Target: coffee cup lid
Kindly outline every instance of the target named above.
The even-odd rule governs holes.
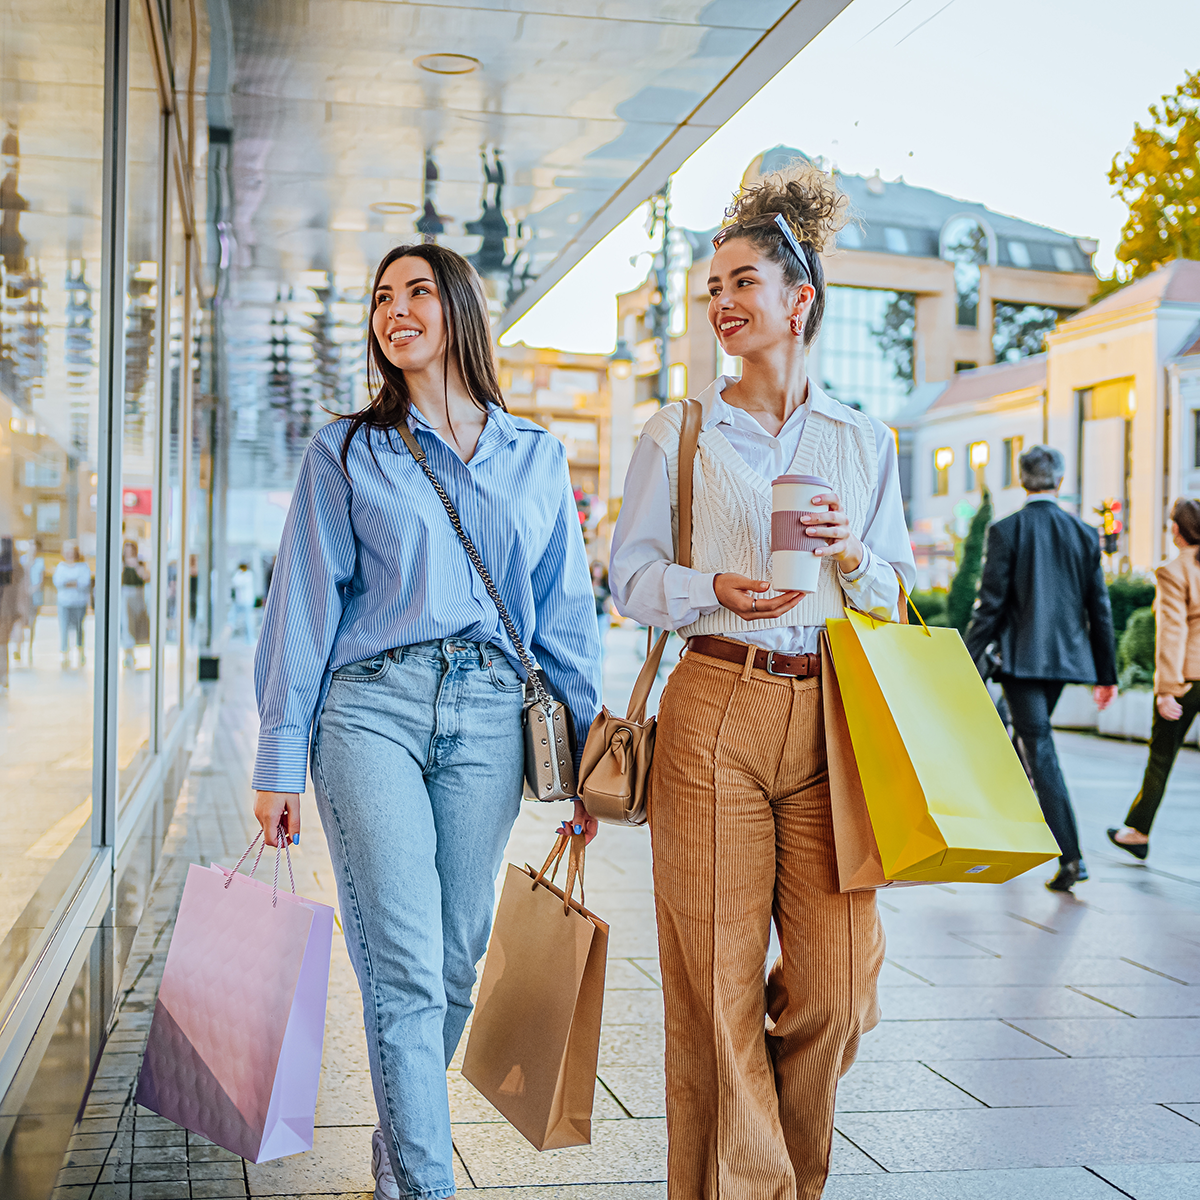
[[[828,488],[832,486],[828,481],[819,477],[806,475],[794,475],[788,474],[779,476],[772,481],[772,485],[779,484],[801,484]]]

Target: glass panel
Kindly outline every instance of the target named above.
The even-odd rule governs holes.
[[[817,366],[822,386],[838,399],[885,421],[891,419],[901,408],[913,385],[913,353],[915,330],[915,295],[887,290],[832,286],[826,292],[826,308],[819,340]]]
[[[96,566],[96,485],[99,396],[98,353],[102,190],[104,1],[100,0],[0,0],[0,123],[3,127],[0,168],[0,762],[0,994],[2,998],[91,849],[92,719],[94,682],[92,592]]]
[[[169,726],[170,716],[181,702],[181,564],[183,521],[182,425],[183,411],[183,360],[186,273],[185,268],[186,243],[178,199],[173,195],[171,212],[168,277],[169,293],[166,387],[165,504],[164,519],[164,581],[161,618],[163,622],[163,717]]]
[[[157,345],[162,120],[144,6],[130,5],[129,82],[125,300],[125,362],[121,492],[123,508],[120,578],[118,602],[120,662],[118,765],[121,794],[126,795],[151,752],[156,569],[156,518],[159,498],[155,496],[159,407]]]
[[[186,676],[189,685],[198,679],[200,649],[208,644],[211,597],[210,513],[212,460],[211,441],[212,437],[211,390],[211,310],[200,307],[198,301],[193,304],[192,405],[188,459],[188,524],[186,542],[188,550]]]

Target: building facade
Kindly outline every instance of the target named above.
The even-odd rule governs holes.
[[[1169,526],[1169,511],[1176,497],[1200,495],[1200,262],[1177,260],[1058,323],[1047,337],[1047,353],[1023,362],[972,371],[956,377],[915,423],[912,509],[914,540],[945,551],[949,537],[979,502],[981,480],[992,490],[1000,516],[1024,500],[1009,476],[1012,449],[1039,441],[1058,447],[1067,462],[1061,499],[1084,520],[1099,525],[1101,505],[1118,502],[1122,527],[1111,568],[1147,571],[1174,555]],[[930,549],[932,580],[937,583],[936,553]]]

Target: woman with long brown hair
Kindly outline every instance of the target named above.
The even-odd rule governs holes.
[[[391,250],[377,269],[370,304],[367,346],[377,385],[371,406],[317,432],[304,458],[272,578],[255,665],[261,724],[255,773],[256,815],[271,846],[279,834],[299,843],[301,801],[310,749],[314,790],[335,870],[346,943],[363,995],[368,1051],[379,1120],[372,1152],[377,1200],[448,1197],[456,1193],[445,1073],[470,1013],[472,988],[490,930],[496,873],[522,794],[524,672],[512,642],[439,497],[398,431],[407,425],[474,543],[530,655],[571,710],[580,745],[599,706],[599,645],[587,562],[563,446],[539,425],[508,415],[499,386],[481,281],[465,258],[436,244]],[[577,802],[575,822],[588,819]]]
[[[1176,558],[1156,569],[1154,699],[1155,703],[1148,757],[1141,789],[1131,805],[1123,827],[1107,829],[1109,840],[1141,862],[1148,856],[1150,829],[1163,797],[1173,763],[1200,708],[1200,501],[1180,498],[1173,507],[1171,515],[1172,539],[1179,552]]]
[[[618,610],[647,624],[675,629],[689,641],[659,708],[649,816],[665,1006],[669,1197],[673,1200],[816,1200],[829,1170],[836,1082],[853,1061],[860,1036],[878,1020],[875,989],[884,949],[873,893],[838,892],[822,712],[819,635],[825,621],[850,605],[886,618],[897,615],[898,571],[911,587],[915,572],[902,506],[895,442],[885,425],[830,398],[806,372],[806,352],[819,330],[826,294],[820,255],[844,220],[844,199],[829,176],[809,165],[768,176],[735,198],[711,262],[709,320],[724,351],[743,362],[741,378],[721,377],[698,397],[703,415],[694,469],[691,569],[675,563],[681,405],[668,405],[647,422],[631,463],[614,540],[610,580]],[[804,517],[821,565],[815,591],[774,591],[771,586],[771,481],[786,474],[807,478],[823,489],[810,503],[828,508]],[[763,983],[772,919],[783,952]]]

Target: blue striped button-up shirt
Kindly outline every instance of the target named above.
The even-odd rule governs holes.
[[[301,466],[271,583],[254,667],[261,723],[253,787],[264,791],[303,792],[311,729],[322,708],[332,671],[392,648],[450,637],[498,644],[523,678],[524,672],[492,602],[468,558],[433,487],[394,432],[362,428],[352,440],[345,473],[339,458],[347,422],[333,421],[315,434]],[[492,408],[470,463],[464,463],[413,408],[410,423],[499,590],[526,648],[571,710],[581,745],[600,702],[600,649],[589,570],[563,446],[539,425]]]

